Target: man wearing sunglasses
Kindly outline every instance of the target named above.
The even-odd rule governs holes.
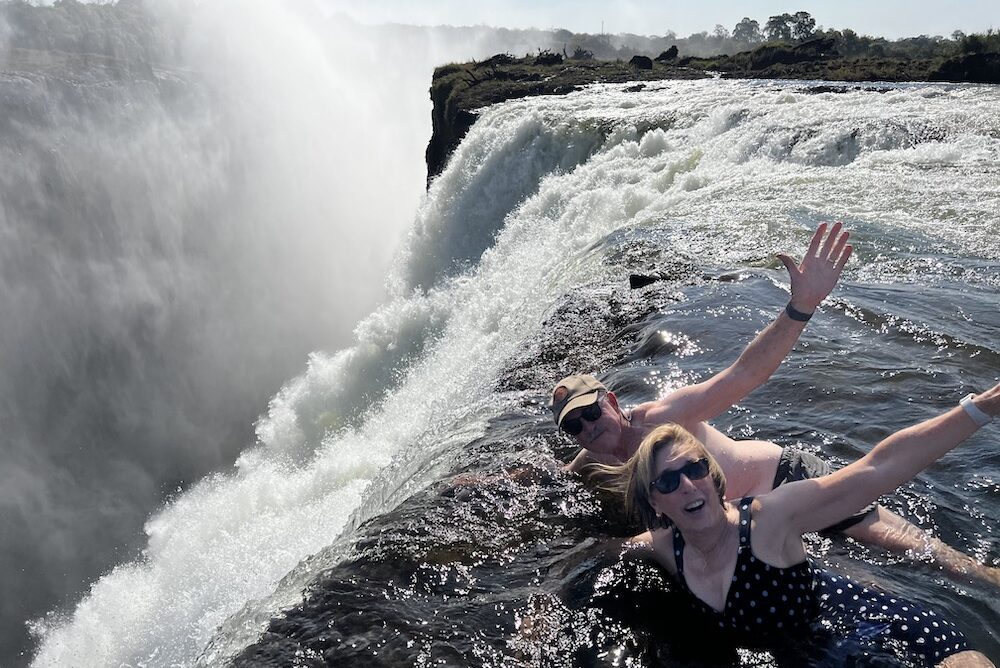
[[[706,422],[722,414],[762,384],[772,375],[799,337],[816,308],[832,290],[853,250],[838,222],[828,232],[826,223],[817,228],[804,259],[798,265],[788,255],[778,255],[790,274],[791,298],[785,310],[748,345],[734,364],[705,381],[679,389],[658,400],[641,404],[628,411],[622,410],[615,395],[592,375],[576,374],[559,381],[553,390],[551,407],[556,424],[584,449],[564,469],[581,473],[591,463],[620,464],[633,455],[643,439],[651,430],[666,423],[678,423],[700,440],[719,463],[727,481],[727,498],[763,495],[784,482],[824,475],[831,471],[828,463],[812,454],[758,440],[736,441]],[[1000,587],[1000,569],[988,567],[929,536],[903,518],[875,504],[859,514],[831,527],[867,544],[893,551],[931,555],[944,570],[962,582],[974,577]]]

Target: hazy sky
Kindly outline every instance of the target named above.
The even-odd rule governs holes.
[[[608,33],[628,32],[647,35],[660,35],[671,29],[682,37],[703,30],[711,31],[717,23],[731,29],[745,15],[764,24],[770,15],[803,10],[810,12],[820,26],[827,28],[851,28],[860,33],[894,38],[924,34],[949,36],[956,28],[968,32],[982,32],[989,28],[1000,28],[1000,2],[996,0],[887,0],[817,0],[798,2],[717,0],[709,2],[650,0],[497,0],[491,2],[476,2],[469,0],[321,0],[365,23],[391,22],[422,25],[467,25],[482,24],[513,28],[564,28],[577,32],[599,33],[602,27]]]

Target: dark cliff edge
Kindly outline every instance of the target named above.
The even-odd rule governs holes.
[[[619,83],[631,81],[639,82],[666,79],[706,78],[711,75],[704,71],[667,64],[656,63],[653,69],[643,70],[621,61],[576,61],[551,58],[549,63],[544,56],[515,59],[505,54],[499,54],[485,61],[441,66],[435,70],[430,91],[433,104],[432,115],[432,136],[426,151],[428,183],[443,170],[449,156],[461,141],[476,119],[476,110],[507,100],[540,95],[564,95],[594,83]]]
[[[795,45],[767,45],[730,56],[652,60],[639,55],[628,63],[622,61],[570,60],[552,52],[519,59],[501,53],[481,62],[446,65],[435,69],[430,90],[432,101],[432,136],[426,151],[428,184],[443,171],[449,157],[476,120],[477,110],[502,101],[537,95],[564,95],[589,84],[636,82],[635,90],[641,90],[643,82],[670,79],[695,79],[708,77],[850,82],[858,84],[877,82],[939,82],[1000,84],[1000,53],[977,53],[960,55],[945,59],[900,59],[865,57],[843,58],[834,50],[832,40],[818,39]],[[843,92],[859,86],[816,85],[803,89],[809,92]]]

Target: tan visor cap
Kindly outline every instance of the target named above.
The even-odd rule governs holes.
[[[563,379],[558,383],[553,391],[551,407],[556,424],[560,426],[566,415],[574,409],[594,404],[598,399],[600,391],[607,391],[606,387],[593,376],[586,374],[574,374]]]

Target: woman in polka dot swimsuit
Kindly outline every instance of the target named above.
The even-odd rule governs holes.
[[[678,425],[663,425],[649,434],[629,461],[619,466],[600,466],[611,488],[621,493],[650,531],[629,541],[635,552],[654,558],[677,579],[701,617],[743,647],[774,648],[822,625],[846,641],[878,644],[907,653],[910,658],[926,665],[993,667],[990,659],[970,648],[960,630],[951,622],[917,604],[816,568],[806,557],[801,534],[829,527],[909,480],[1000,413],[1000,388],[999,384],[942,415],[888,437],[859,460],[827,476],[784,484],[768,494],[725,502],[725,477],[715,460],[695,437]]]

